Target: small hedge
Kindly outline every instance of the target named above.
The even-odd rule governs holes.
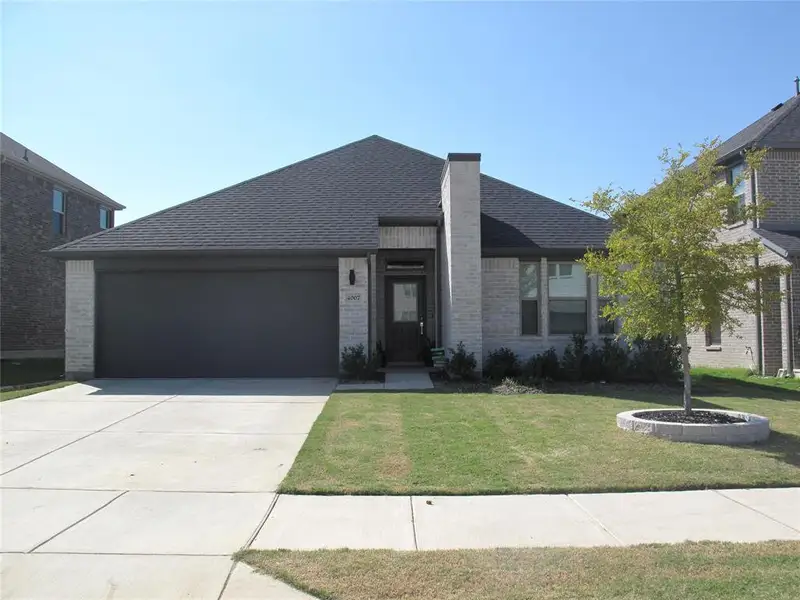
[[[366,381],[377,379],[377,370],[380,365],[380,358],[377,353],[368,356],[363,343],[356,346],[347,346],[342,350],[341,355],[340,369],[342,378],[347,380]]]
[[[600,346],[594,344],[588,346],[584,335],[576,333],[560,358],[554,347],[533,356],[523,363],[511,349],[505,347],[489,352],[484,369],[484,376],[493,381],[501,381],[507,378],[519,378],[530,381],[634,382],[663,383],[679,380],[681,371],[680,348],[674,340],[664,337],[632,340],[632,348],[611,338],[604,338]]]

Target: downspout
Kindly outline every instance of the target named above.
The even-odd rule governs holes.
[[[757,371],[759,375],[764,375],[763,368],[763,358],[762,319],[763,310],[761,310],[761,289],[760,280],[755,281],[757,300],[759,308],[759,312],[756,316],[756,359]],[[750,180],[751,196],[753,204],[757,204],[757,173],[754,169]],[[760,264],[760,259],[757,254],[754,258],[754,264],[757,269]],[[754,228],[759,227],[760,221],[757,216],[754,222]]]

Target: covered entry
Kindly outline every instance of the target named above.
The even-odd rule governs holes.
[[[306,268],[300,269],[226,270],[101,271],[96,274],[96,374],[100,377],[284,377],[335,376],[338,369],[338,294],[337,271],[332,268]]]

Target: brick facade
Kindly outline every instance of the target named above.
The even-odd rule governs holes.
[[[800,150],[770,150],[767,155],[757,175],[757,185],[759,194],[765,198],[770,205],[763,223],[789,224],[800,227]]]
[[[765,306],[765,311],[759,316],[738,312],[733,315],[743,324],[731,334],[723,331],[721,345],[713,348],[706,348],[704,331],[688,336],[692,348],[690,357],[693,365],[719,367],[743,367],[756,370],[760,361],[762,374],[774,375],[782,368],[786,369],[800,354],[800,332],[797,327],[800,310],[798,260],[794,259],[792,273],[783,284],[778,280],[766,282],[765,290],[786,292],[788,302],[774,301]],[[756,175],[756,187],[759,198],[769,204],[766,214],[760,225],[769,229],[800,229],[800,150],[770,150]],[[719,233],[719,240],[727,242],[754,236],[752,223],[741,223],[728,227]],[[786,264],[790,262],[773,252],[766,249],[760,259],[762,263]],[[746,203],[753,202],[751,182],[748,178],[745,188]],[[761,336],[759,357],[759,331]],[[793,354],[789,351],[793,343]]]
[[[547,258],[537,259],[525,259],[524,262],[537,262],[540,266],[539,291],[539,335],[522,335],[521,330],[520,277],[520,258],[482,258],[483,346],[484,358],[492,351],[504,347],[511,349],[523,360],[554,347],[560,354],[571,341],[571,335],[553,335],[549,334],[548,277],[548,262]],[[587,298],[588,322],[587,343],[600,343],[597,314],[598,307],[596,282],[593,277],[589,277]]]
[[[102,204],[89,196],[66,188],[5,160],[0,167],[0,215],[2,247],[0,253],[1,285],[0,347],[4,357],[19,358],[42,356],[61,356],[64,352],[65,275],[63,262],[42,253],[46,250],[100,231],[99,210]],[[65,230],[63,234],[54,233],[52,226],[53,186],[66,191]]]
[[[65,266],[66,275],[65,294],[65,313],[66,319],[65,336],[65,371],[67,379],[85,379],[93,377],[95,365],[94,347],[95,343],[95,276],[94,261],[66,261]]]
[[[480,220],[481,208],[479,155],[473,160],[466,160],[462,156],[446,163],[442,181],[442,207],[444,217],[441,280],[443,286],[441,307],[443,344],[446,348],[454,348],[459,342],[463,342],[468,352],[473,352],[478,360],[478,369],[481,369],[483,352],[482,331],[481,233]]]
[[[365,349],[369,349],[369,323],[370,319],[369,302],[369,271],[367,258],[338,258],[339,286],[339,353],[347,346],[364,345]],[[349,274],[352,269],[355,273],[355,285],[350,285]]]

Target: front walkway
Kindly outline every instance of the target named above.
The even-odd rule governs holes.
[[[773,540],[800,540],[800,488],[551,495],[468,496],[280,496],[252,544],[254,549],[311,549],[330,548],[418,550],[509,547],[631,545],[645,543],[675,543],[700,540],[742,542]]]

